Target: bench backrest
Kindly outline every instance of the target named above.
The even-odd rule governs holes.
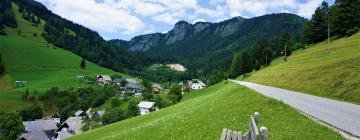
[[[249,123],[249,140],[260,140],[260,134],[258,129],[257,124],[253,116],[251,116]]]

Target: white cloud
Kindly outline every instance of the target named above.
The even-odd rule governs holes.
[[[217,22],[228,19],[235,16],[250,17],[259,16],[268,13],[275,13],[279,12],[294,13],[309,18],[313,13],[315,9],[323,0],[37,0],[47,5],[47,7],[55,13],[68,19],[97,31],[106,38],[115,38],[123,36],[129,37],[144,33],[148,33],[160,31],[169,30],[174,24],[180,20],[193,21],[193,22],[203,20],[213,22]]]
[[[192,24],[194,24],[198,22],[206,22],[206,20],[202,19],[197,19],[193,21]]]
[[[310,1],[305,2],[307,3],[299,4],[299,6],[297,14],[301,16],[303,16],[307,18],[311,18],[311,16],[314,12],[317,7],[322,3],[322,0],[308,0]]]
[[[174,16],[168,13],[163,13],[165,14],[158,15],[153,17],[152,19],[156,21],[161,22],[168,24],[174,24],[180,20],[178,19]]]
[[[100,32],[118,33],[131,34],[137,32],[142,28],[143,28],[144,24],[140,19],[130,14],[126,11],[122,9],[116,8],[112,5],[109,5],[111,1],[107,1],[103,3],[96,3],[95,0],[51,0],[47,0],[49,8],[55,13],[60,15],[68,19]]]

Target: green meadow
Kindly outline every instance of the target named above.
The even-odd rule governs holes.
[[[18,22],[18,28],[6,28],[7,36],[0,36],[0,50],[6,69],[6,73],[0,77],[0,110],[18,110],[28,105],[28,103],[21,101],[21,96],[28,87],[32,96],[35,89],[40,93],[52,87],[67,88],[72,87],[76,88],[78,87],[91,86],[91,85],[79,82],[75,80],[76,76],[87,76],[94,77],[98,74],[116,75],[123,75],[108,69],[104,68],[88,61],[86,61],[86,69],[80,69],[80,63],[82,58],[68,51],[58,48],[53,45],[48,43],[41,35],[44,31],[44,20],[38,27],[32,26],[32,24],[22,18],[19,12],[17,12],[17,7],[15,4],[16,18]],[[14,85],[14,81],[27,81],[27,87],[17,88]]]
[[[259,125],[267,127],[270,133],[270,139],[283,140],[293,139],[291,140],[316,139],[343,139],[340,135],[328,128],[316,123],[290,107],[278,101],[264,97],[254,91],[231,82],[223,82],[202,90],[193,92],[186,94],[182,102],[177,104],[143,116],[139,116],[116,123],[100,128],[99,128],[68,138],[76,140],[88,140],[92,139],[97,140],[117,139],[121,140],[128,139],[146,139],[150,140],[167,139],[219,139],[223,128],[228,128],[239,131],[246,132],[248,128],[247,124],[251,115],[256,111],[261,112]]]
[[[282,58],[277,59],[269,66],[251,74],[252,75],[244,80],[258,83],[304,92],[319,96],[360,104],[360,52],[360,32],[350,37],[345,38],[341,38],[331,42],[330,47],[330,53],[327,52],[328,45],[326,41],[308,47],[307,49],[298,51],[289,57],[287,62],[284,62]]]

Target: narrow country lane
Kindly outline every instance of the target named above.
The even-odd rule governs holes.
[[[333,100],[320,97],[298,92],[278,88],[242,81],[230,80],[241,85],[245,86],[258,92],[264,95],[281,101],[297,109],[302,112],[330,125],[339,129],[356,137],[360,138],[360,105],[357,105],[349,103]]]

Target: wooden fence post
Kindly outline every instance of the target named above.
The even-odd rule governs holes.
[[[260,113],[259,112],[255,112],[254,115],[254,119],[257,125],[258,125]]]
[[[260,134],[261,140],[268,140],[268,131],[266,127],[262,126],[260,129]]]

